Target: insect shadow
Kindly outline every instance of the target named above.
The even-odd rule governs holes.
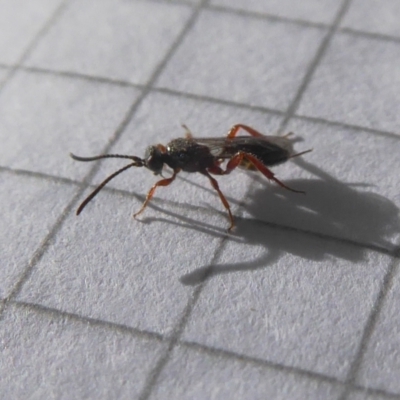
[[[250,217],[238,218],[235,236],[227,236],[227,241],[241,241],[251,246],[264,247],[264,252],[257,251],[258,258],[231,263],[211,264],[197,269],[181,277],[181,282],[186,285],[195,285],[200,283],[207,277],[228,273],[257,270],[273,264],[284,254],[289,253],[301,258],[317,261],[322,261],[333,257],[347,260],[354,263],[365,260],[367,249],[394,256],[397,247],[389,240],[400,233],[400,224],[399,211],[396,205],[385,197],[370,191],[358,190],[368,184],[348,184],[338,181],[319,168],[303,160],[298,160],[297,164],[320,178],[288,181],[290,185],[306,190],[307,196],[295,195],[269,185],[261,190],[258,185],[242,207]]]

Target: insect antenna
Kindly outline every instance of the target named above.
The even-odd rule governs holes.
[[[85,207],[100,191],[106,184],[118,175],[128,169],[135,166],[141,166],[143,165],[139,165],[135,162],[127,165],[124,167],[118,170],[106,178],[80,205],[76,212],[76,215],[79,215]]]
[[[145,161],[139,158],[140,157],[115,154],[110,154],[91,157],[82,157],[74,155],[75,154],[70,153],[70,155],[74,160],[86,162],[94,161],[106,158],[120,158],[133,160],[133,162],[118,170],[106,178],[80,205],[76,212],[76,215],[79,215],[85,207],[99,192],[105,185],[115,177],[126,170],[134,166],[141,167],[145,165]]]
[[[143,160],[138,157],[134,156],[115,154],[108,154],[91,157],[82,157],[75,155],[72,153],[70,153],[70,157],[74,159],[74,160],[86,162],[94,161],[106,158],[117,158],[130,159],[137,162],[138,164],[142,163],[143,165]]]

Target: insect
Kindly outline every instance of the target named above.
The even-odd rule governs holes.
[[[265,136],[249,126],[241,124],[235,124],[230,130],[226,138],[195,138],[184,124],[183,127],[186,131],[186,137],[172,140],[165,146],[160,144],[148,146],[143,159],[136,156],[113,154],[109,154],[90,157],[80,157],[71,153],[70,155],[74,160],[86,162],[94,161],[106,158],[115,158],[128,159],[132,162],[107,177],[82,203],[75,214],[79,215],[85,207],[99,192],[108,182],[121,173],[132,167],[146,167],[156,175],[160,175],[165,164],[173,170],[172,177],[162,179],[155,183],[149,191],[145,200],[140,210],[134,214],[135,218],[145,210],[158,187],[170,185],[175,179],[178,173],[182,171],[191,173],[198,172],[204,175],[209,179],[212,186],[217,192],[221,201],[228,213],[230,222],[229,231],[234,227],[234,219],[228,202],[220,189],[217,180],[210,175],[226,175],[232,172],[236,167],[240,167],[252,170],[257,170],[270,180],[274,181],[280,186],[293,192],[302,193],[305,192],[290,188],[280,181],[268,167],[282,163],[291,158],[300,156],[313,150],[309,149],[300,153],[293,154],[292,141],[288,138],[289,134],[282,136]],[[240,129],[246,131],[251,136],[236,136]],[[225,169],[221,165],[226,161]]]

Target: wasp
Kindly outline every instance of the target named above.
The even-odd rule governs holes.
[[[165,146],[161,144],[149,146],[146,150],[144,158],[135,156],[115,154],[108,154],[91,157],[82,157],[70,154],[74,160],[86,162],[94,161],[106,158],[118,158],[132,160],[129,164],[118,170],[109,176],[83,201],[75,213],[79,215],[85,207],[100,191],[107,183],[121,173],[132,167],[145,167],[150,170],[156,175],[162,175],[163,166],[167,165],[173,172],[171,177],[162,179],[155,183],[149,191],[140,210],[134,214],[135,218],[145,210],[158,187],[170,185],[175,179],[178,173],[182,171],[193,173],[198,172],[207,177],[212,186],[216,190],[223,205],[228,212],[230,224],[229,231],[234,227],[234,219],[228,202],[220,189],[217,180],[211,175],[228,175],[237,167],[253,170],[257,170],[270,180],[274,181],[282,187],[293,192],[300,193],[304,192],[290,188],[278,179],[269,168],[282,163],[294,157],[300,156],[311,151],[311,149],[298,153],[293,153],[293,143],[288,137],[291,133],[284,136],[265,136],[249,126],[241,124],[236,124],[230,130],[227,136],[219,138],[195,138],[184,124],[183,128],[187,131],[185,137],[172,140]],[[238,136],[237,134],[241,129],[247,132],[250,136]]]

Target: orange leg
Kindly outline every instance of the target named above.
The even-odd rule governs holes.
[[[208,172],[213,174],[216,175],[224,175],[225,173],[225,172],[219,165],[215,165],[210,168],[207,169]]]
[[[206,175],[209,179],[213,187],[218,193],[221,201],[228,212],[230,221],[230,227],[228,228],[229,232],[234,226],[234,221],[230,206],[228,202],[223,194],[220,189],[217,181],[206,171],[201,171],[202,174]],[[221,172],[225,172],[223,171],[221,170]]]
[[[240,128],[246,131],[252,136],[259,137],[263,137],[265,136],[254,129],[246,125],[240,124],[235,124],[230,130],[227,136],[228,138],[232,138],[235,137]]]
[[[287,186],[282,182],[275,177],[274,173],[270,170],[260,161],[252,155],[247,153],[239,152],[234,156],[230,159],[224,172],[224,174],[228,174],[243,162],[243,158],[251,162],[257,170],[258,170],[265,176],[269,179],[275,181],[279,185],[284,188],[293,192],[300,193],[306,193],[303,191],[299,191],[291,188]]]
[[[174,170],[172,177],[170,178],[163,179],[155,183],[148,193],[144,202],[140,210],[132,216],[135,218],[144,211],[148,204],[152,198],[157,187],[162,186],[167,186],[171,184],[175,179],[178,172],[179,174],[180,170]]]
[[[187,126],[188,125],[182,124],[182,128],[184,128],[185,132],[185,138],[189,138],[187,139],[193,138],[193,135],[191,131]]]

